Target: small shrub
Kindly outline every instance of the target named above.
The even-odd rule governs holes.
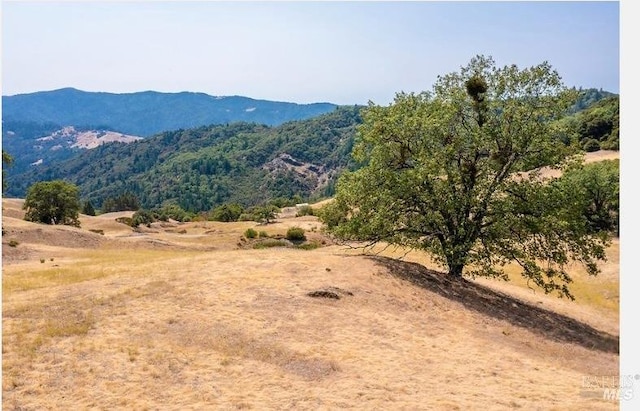
[[[321,245],[316,242],[307,242],[297,246],[296,248],[304,250],[313,250],[319,248],[320,246]]]
[[[307,205],[306,205],[298,208],[297,212],[296,217],[307,216],[313,216],[314,214],[313,208],[311,206]]]
[[[278,247],[285,247],[289,245],[288,241],[277,239],[266,239],[268,240],[261,241],[255,244],[254,244],[253,248],[256,249],[260,249]]]
[[[45,263],[45,259],[44,258],[40,258],[40,262],[43,263]]]
[[[9,241],[8,245],[11,247],[16,247],[20,243],[16,240],[13,239]]]
[[[150,210],[140,209],[134,213],[132,219],[131,224],[133,227],[137,227],[140,225],[145,225],[148,227],[156,220]]]
[[[262,238],[268,238],[269,236],[267,232],[265,231],[260,231],[259,233],[259,237]]]
[[[299,227],[292,227],[287,230],[286,236],[286,240],[287,239],[291,241],[302,241],[306,240],[305,232],[303,228]]]
[[[192,213],[184,210],[179,205],[174,203],[169,203],[171,204],[166,204],[159,208],[155,208],[149,211],[153,214],[154,220],[157,219],[163,221],[167,221],[170,219],[181,222],[190,222],[196,216]]]
[[[104,230],[100,229],[90,229],[89,231],[102,235],[104,235]]]
[[[587,139],[587,140],[583,142],[583,147],[584,151],[589,152],[594,152],[600,150],[600,144],[597,140],[593,139]]]
[[[613,150],[618,151],[619,149],[619,137],[611,137],[608,139],[600,143],[600,148],[604,150]]]
[[[256,230],[252,228],[249,228],[245,231],[244,236],[247,238],[251,239],[256,238],[258,234]]]

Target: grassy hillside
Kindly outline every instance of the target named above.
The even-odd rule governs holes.
[[[524,284],[477,280],[462,287],[446,285],[437,273],[409,264],[412,260],[437,269],[423,253],[409,253],[406,263],[367,257],[324,238],[315,217],[279,218],[275,224],[195,222],[191,223],[159,222],[138,232],[114,220],[130,212],[81,217],[81,228],[45,226],[22,221],[21,199],[3,199],[3,409],[154,409],[158,408],[231,410],[238,409],[497,409],[617,410],[620,403],[603,399],[603,390],[584,385],[584,376],[618,376],[618,282],[617,243],[609,250],[611,258],[600,277],[590,278],[574,266],[575,303],[532,292]],[[283,247],[257,249],[242,235],[248,227],[275,236],[294,226],[303,227],[310,239],[324,245],[314,251]],[[312,292],[334,292],[340,299],[309,297]],[[383,255],[402,255],[404,250],[386,250]]]

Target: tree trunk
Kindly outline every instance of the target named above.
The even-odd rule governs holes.
[[[448,275],[454,277],[462,277],[462,273],[464,266],[463,264],[450,264],[449,266],[449,270]]]

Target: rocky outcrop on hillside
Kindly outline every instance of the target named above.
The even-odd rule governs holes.
[[[290,172],[294,173],[299,178],[311,183],[313,191],[325,186],[326,186],[332,176],[332,171],[323,165],[318,165],[298,160],[286,153],[282,153],[272,160],[265,164],[262,168],[275,175]]]

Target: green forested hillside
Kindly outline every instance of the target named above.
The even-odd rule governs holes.
[[[58,164],[87,149],[77,145],[79,135],[87,132],[100,136],[111,132],[108,126],[89,126],[75,125],[71,127],[67,127],[54,123],[41,123],[30,121],[14,121],[8,120],[2,122],[2,146],[4,150],[12,154],[15,160],[11,168],[11,174],[18,174],[28,171],[35,164]],[[76,134],[71,136],[67,131],[72,129],[71,134]]]
[[[590,88],[588,89],[580,89],[579,97],[578,99],[571,109],[571,113],[576,113],[580,111],[584,110],[588,108],[599,101],[611,97],[618,97],[618,95],[601,89]]]
[[[351,161],[350,155],[356,126],[360,121],[360,107],[340,107],[330,113],[313,119],[286,123],[277,127],[246,123],[236,123],[165,132],[138,142],[128,144],[112,143],[82,153],[69,160],[53,165],[35,167],[27,173],[9,176],[7,196],[22,197],[29,186],[36,181],[63,179],[79,185],[83,199],[99,207],[105,199],[129,192],[135,193],[143,207],[151,208],[169,202],[175,203],[190,211],[208,210],[223,202],[236,202],[246,205],[254,205],[276,197],[292,197],[296,195],[306,198],[331,194],[332,184],[340,170],[348,167]]]
[[[594,103],[584,110],[577,113],[569,118],[574,124],[579,136],[579,142],[585,151],[596,151],[601,149],[612,150],[619,150],[619,96],[615,95],[600,100]]]

